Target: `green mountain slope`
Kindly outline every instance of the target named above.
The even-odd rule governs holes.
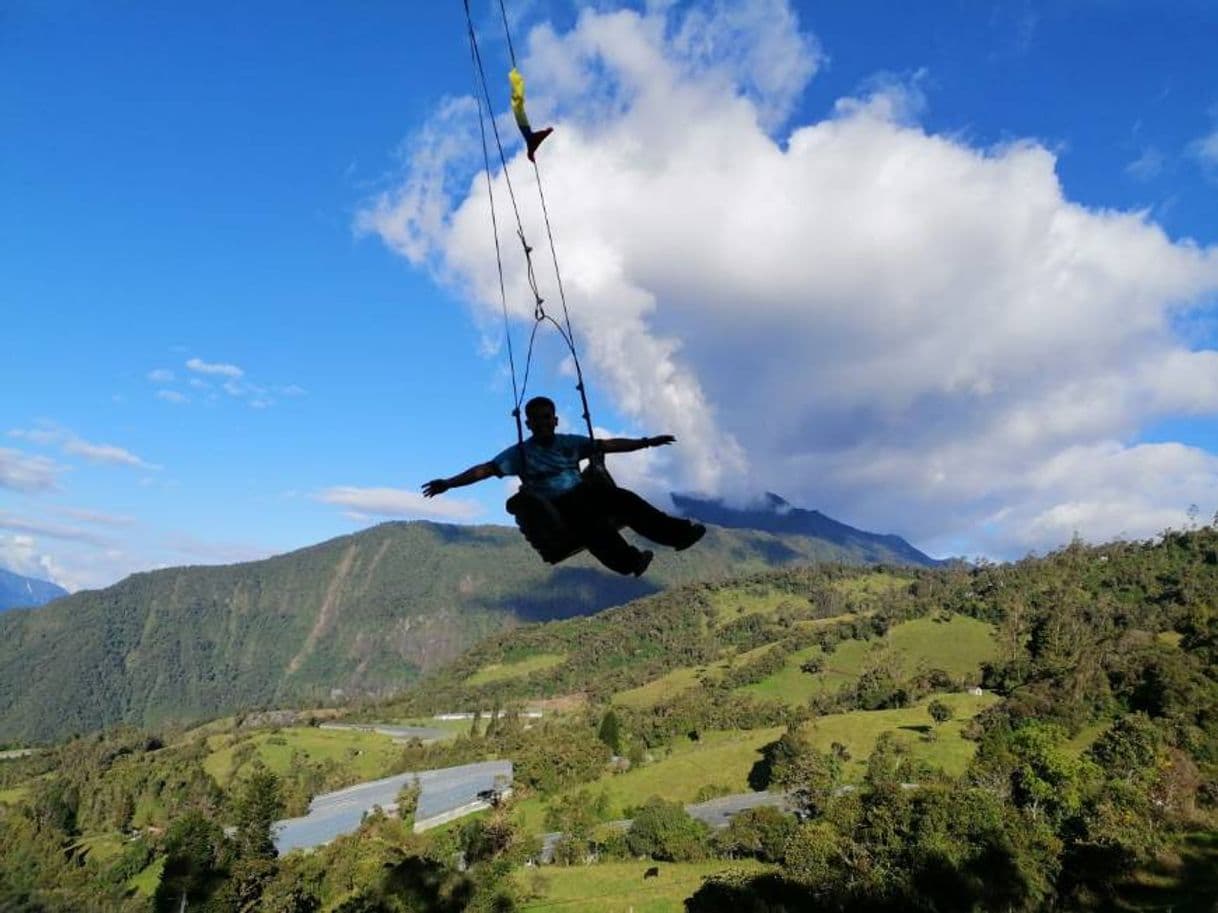
[[[585,615],[677,584],[807,561],[879,561],[900,559],[882,550],[844,549],[810,537],[739,530],[712,530],[698,548],[679,554],[661,554],[644,580],[609,575],[584,554],[554,569],[542,564],[514,530],[494,526],[461,527],[420,522],[388,524],[267,560],[230,566],[177,568],[135,575],[105,590],[79,593],[40,610],[9,612],[0,618],[0,740],[42,740],[122,722],[147,725],[219,714],[247,707],[395,691],[488,635],[524,622]]]

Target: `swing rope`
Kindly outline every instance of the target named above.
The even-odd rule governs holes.
[[[577,385],[589,438],[595,439],[584,379],[576,347],[550,219],[542,185],[540,170],[534,159],[534,171],[562,308],[565,327],[546,312],[537,282],[532,256],[533,248],[528,244],[501,137],[493,114],[494,108],[474,25],[469,0],[464,0],[472,63],[475,71],[475,91],[495,246],[502,308],[512,376],[514,406],[512,413],[516,423],[519,444],[523,445],[523,431],[520,414],[526,391],[538,329],[544,320],[552,324],[570,351],[577,378]],[[528,283],[534,299],[534,319],[521,383],[517,386],[517,372],[513,354],[501,249],[494,198],[492,173],[486,126],[489,118],[504,178],[516,223],[516,230],[525,258]],[[499,4],[512,67],[516,69],[516,58],[504,1],[500,0]]]

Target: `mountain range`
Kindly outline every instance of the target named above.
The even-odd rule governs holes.
[[[51,582],[14,573],[0,568],[0,613],[9,609],[40,606],[59,598],[68,595],[68,591]]]
[[[73,594],[41,609],[0,615],[0,741],[41,741],[121,723],[157,726],[263,706],[311,703],[396,692],[485,637],[523,623],[587,615],[678,584],[716,579],[809,562],[928,564],[931,560],[902,541],[868,536],[843,525],[842,541],[794,532],[714,526],[697,548],[676,555],[664,549],[642,580],[608,573],[584,553],[552,569],[539,560],[515,529],[498,526],[457,526],[424,522],[394,522],[265,560],[226,566],[174,568],[135,574],[106,589]]]
[[[758,530],[780,535],[791,534],[826,540],[846,550],[866,554],[888,554],[894,562],[931,567],[949,563],[931,558],[897,535],[872,533],[849,526],[818,511],[795,507],[777,494],[767,492],[760,504],[739,508],[732,507],[717,499],[700,499],[691,495],[671,494],[673,501],[681,515],[726,528]]]

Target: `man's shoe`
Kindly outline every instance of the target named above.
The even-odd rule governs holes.
[[[682,543],[674,547],[678,552],[687,549],[695,544],[702,539],[706,532],[706,526],[700,523],[691,524],[688,538]]]
[[[641,551],[637,566],[633,572],[634,576],[639,577],[647,570],[655,554],[650,550]]]

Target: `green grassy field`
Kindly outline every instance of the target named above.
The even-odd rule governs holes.
[[[478,686],[525,676],[535,672],[552,668],[561,664],[567,660],[567,654],[557,654],[541,653],[517,661],[505,663],[496,663],[485,666],[466,679],[465,684],[471,686]]]
[[[723,871],[743,871],[751,874],[766,871],[771,868],[756,862],[714,860],[695,863],[612,862],[585,866],[550,866],[518,872],[517,877],[522,886],[540,896],[526,902],[521,909],[527,913],[546,911],[568,911],[579,913],[679,913],[684,910],[684,900],[693,894],[708,876]],[[659,876],[644,880],[643,875],[654,864],[659,868]]]
[[[138,896],[152,899],[159,885],[166,860],[166,856],[159,856],[147,867],[128,881],[128,887]]]
[[[124,846],[124,838],[116,832],[111,833],[95,834],[83,836],[75,845],[75,849],[86,851],[88,857],[92,862],[103,865],[116,859],[122,853]]]
[[[862,576],[834,581],[834,588],[845,595],[855,597],[865,602],[871,597],[882,595],[893,590],[905,588],[910,584],[910,578],[896,575],[886,572],[877,572]]]
[[[975,743],[961,738],[963,724],[982,710],[1001,699],[989,693],[977,696],[965,693],[935,695],[953,710],[953,719],[935,728],[927,709],[929,698],[912,707],[890,710],[852,712],[821,717],[807,724],[802,731],[812,744],[822,751],[829,751],[834,741],[843,744],[851,755],[844,775],[848,781],[858,781],[865,770],[866,761],[881,734],[891,732],[897,740],[910,748],[912,756],[954,775],[963,773],[976,748]],[[936,729],[936,739],[926,742],[924,733]]]
[[[779,727],[739,732],[703,732],[698,743],[683,739],[673,748],[671,754],[621,774],[608,774],[582,788],[597,794],[603,792],[609,797],[610,818],[622,818],[630,807],[640,805],[653,796],[688,804],[696,801],[700,789],[708,785],[722,787],[732,793],[748,792],[748,773],[760,758],[759,749],[779,736],[782,731]],[[516,806],[517,819],[529,832],[544,832],[544,805],[539,798],[524,800]]]
[[[384,775],[386,769],[402,749],[387,736],[369,732],[349,730],[325,730],[313,727],[292,727],[275,732],[263,731],[254,733],[248,740],[255,745],[255,753],[235,774],[240,777],[256,756],[272,771],[281,774],[288,770],[294,751],[301,751],[313,762],[331,759],[345,766],[351,773],[352,782],[377,778]],[[204,762],[204,769],[223,786],[233,777],[232,764],[235,749],[228,735],[215,735],[207,740],[212,752]]]
[[[694,667],[683,667],[674,670],[642,686],[617,693],[613,698],[613,703],[641,709],[653,706],[661,700],[698,685],[699,669]],[[721,662],[703,668],[710,674],[714,674],[713,669],[726,667],[726,663]]]
[[[963,616],[953,616],[950,621],[937,622],[929,618],[916,619],[893,627],[883,639],[865,642],[854,640],[842,642],[826,659],[826,669],[814,675],[800,672],[800,664],[822,652],[817,645],[792,654],[783,668],[760,682],[744,686],[740,690],[761,699],[783,702],[793,706],[802,706],[815,694],[836,691],[843,685],[855,680],[871,662],[885,661],[895,666],[899,675],[907,675],[920,668],[939,668],[956,677],[976,673],[981,663],[996,657],[997,651],[992,626]]]
[[[28,795],[29,789],[28,785],[20,785],[18,786],[0,790],[0,804],[14,804],[22,800]]]

